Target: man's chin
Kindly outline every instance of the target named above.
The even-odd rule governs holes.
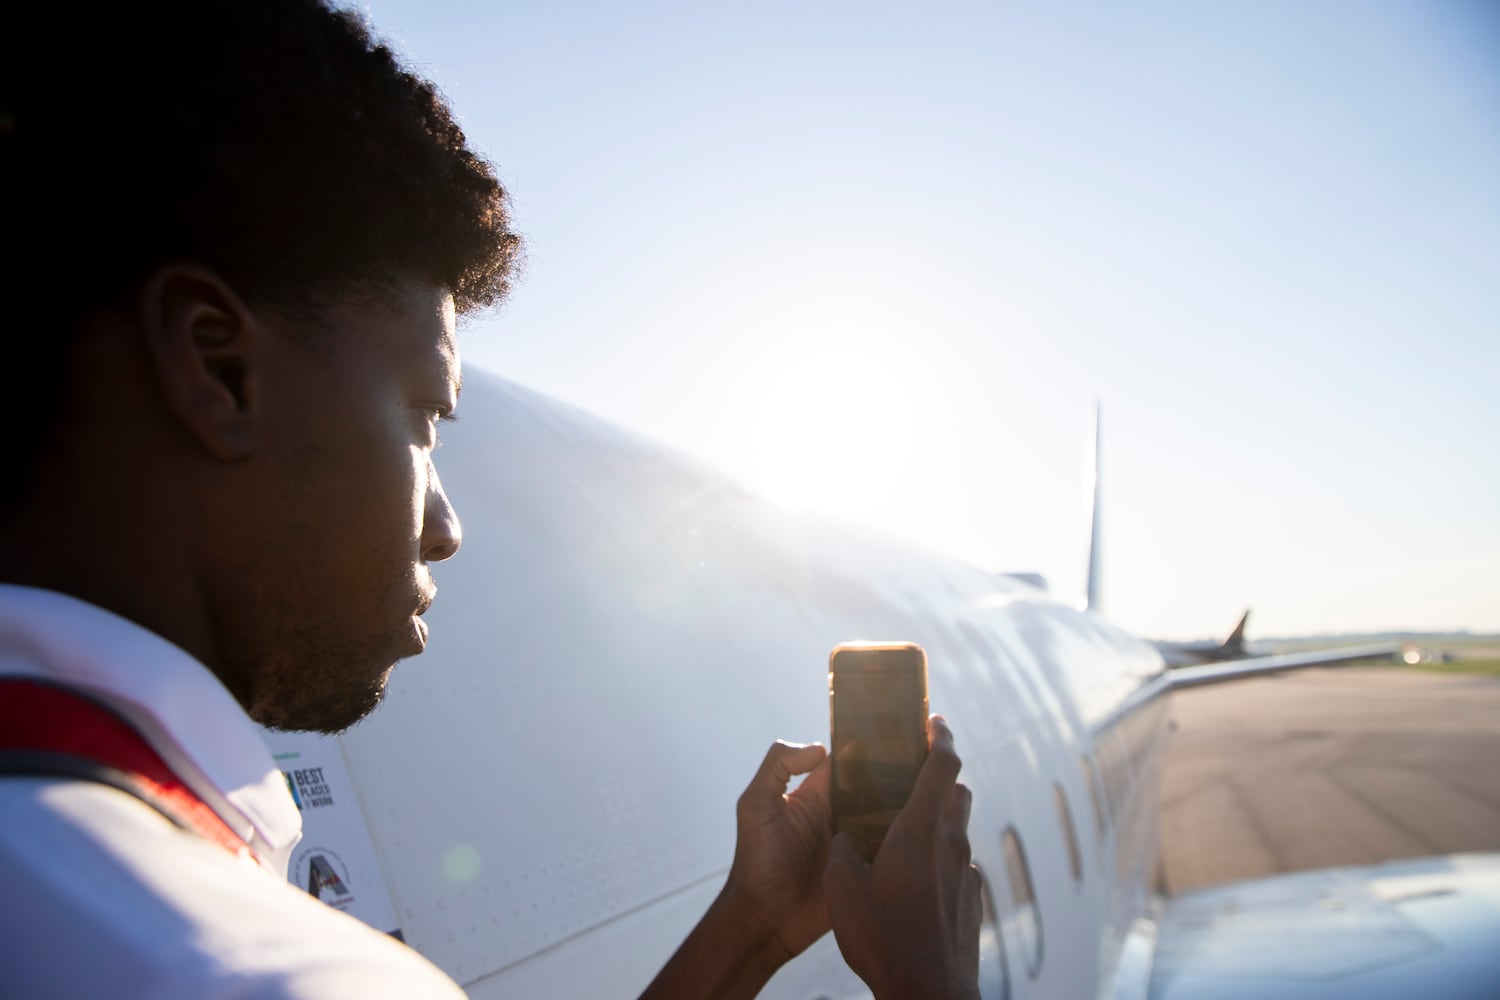
[[[373,712],[385,697],[392,667],[387,667],[374,682],[362,685],[345,684],[335,689],[332,685],[307,683],[298,686],[292,691],[275,692],[276,696],[258,699],[249,712],[252,719],[263,726],[274,730],[297,732],[315,732],[331,735],[341,734]]]

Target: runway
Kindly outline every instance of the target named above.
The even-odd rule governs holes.
[[[1465,851],[1500,851],[1500,676],[1421,673],[1391,667],[1312,670],[1179,692],[1173,696],[1172,716],[1178,728],[1169,737],[1161,790],[1161,830],[1165,887],[1173,894],[1212,884],[1290,871]]]

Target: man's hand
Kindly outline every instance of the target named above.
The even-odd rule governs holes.
[[[643,994],[643,1000],[708,996],[721,1000],[741,1000],[755,996],[780,966],[829,930],[829,919],[821,888],[831,826],[828,796],[830,766],[823,746],[774,743],[738,803],[736,854],[725,887],[703,918]],[[792,776],[813,772],[790,796],[785,791]]]
[[[843,833],[832,840],[823,885],[835,935],[846,961],[880,1000],[902,1000],[909,997],[978,1000],[978,936],[981,914],[979,875],[972,865],[967,829],[971,800],[970,790],[956,781],[961,763],[954,750],[953,735],[940,715],[929,721],[929,753],[910,799],[892,824],[873,864],[866,864],[855,841]]]
[[[799,745],[779,741],[771,746],[756,774],[737,803],[737,840],[734,860],[723,897],[730,910],[740,916],[753,931],[774,943],[783,962],[798,954],[829,930],[830,922],[821,884],[832,827],[829,799],[830,763],[825,749],[819,744]],[[812,772],[790,796],[785,791],[792,776]]]

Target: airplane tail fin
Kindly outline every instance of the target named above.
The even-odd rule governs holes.
[[[1237,656],[1242,656],[1246,655],[1244,640],[1246,627],[1251,610],[1247,608],[1234,628],[1221,644],[1219,648],[1222,654]]]
[[[1089,515],[1089,535],[1084,610],[1097,612],[1101,609],[1100,600],[1100,576],[1099,563],[1100,531],[1100,473],[1101,461],[1100,444],[1102,420],[1102,406],[1096,399],[1096,408],[1089,469],[1087,473],[1088,495],[1086,503]]]

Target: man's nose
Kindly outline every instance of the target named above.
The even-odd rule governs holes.
[[[462,539],[461,525],[454,509],[443,489],[437,471],[429,460],[429,474],[421,542],[421,557],[427,563],[451,558],[458,550]]]

